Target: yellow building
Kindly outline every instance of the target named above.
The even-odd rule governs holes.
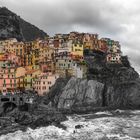
[[[23,67],[18,67],[16,70],[15,76],[16,78],[16,85],[17,89],[21,89],[20,90],[24,89],[24,79],[26,71],[27,70]]]
[[[74,43],[72,44],[71,53],[73,58],[76,58],[83,59],[83,54],[84,48],[82,43]]]
[[[5,54],[4,53],[0,53],[0,60],[2,60],[5,56]]]
[[[25,51],[24,50],[24,43],[22,42],[13,42],[12,44],[8,44],[3,47],[5,47],[5,51],[11,53],[16,54],[14,55],[20,56],[24,55]]]
[[[43,61],[46,60],[46,61],[49,60],[53,60],[54,58],[54,53],[55,51],[53,47],[52,48],[50,47],[44,47],[46,48],[42,47],[44,48],[40,48],[39,57],[40,57],[40,61],[41,63],[43,59]]]
[[[25,83],[25,89],[32,89],[33,83],[36,78],[41,74],[41,71],[39,70],[28,70],[25,75],[24,81]]]
[[[22,63],[22,65],[25,66],[33,65],[35,62],[34,55],[30,54],[25,54],[21,57]]]
[[[38,65],[27,65],[29,66],[25,66],[26,71],[32,70],[36,70],[40,69],[40,66]]]

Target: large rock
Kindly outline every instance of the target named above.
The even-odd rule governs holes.
[[[102,95],[104,88],[104,84],[98,82],[93,80],[82,79],[78,79],[74,77],[72,77],[69,81],[60,91],[61,92],[57,93],[58,94],[52,97],[56,104],[58,109],[70,109],[79,106],[87,106],[89,105],[93,107],[102,106]],[[54,89],[56,87],[55,85]],[[49,94],[51,94],[50,92]]]
[[[0,121],[0,127],[5,127],[13,125],[12,124],[12,120],[8,118],[3,118],[5,117],[2,118],[1,116]]]

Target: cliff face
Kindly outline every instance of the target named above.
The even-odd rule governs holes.
[[[31,24],[25,21],[14,13],[8,10],[7,8],[3,7],[1,8],[0,9],[0,39],[17,38],[20,42],[21,40],[23,41],[27,41],[36,40],[34,39],[41,37],[39,38],[43,38],[47,36],[47,34],[38,28]]]
[[[64,108],[67,109],[71,109],[72,107],[79,106],[85,106],[92,105],[94,107],[98,107],[102,106],[102,94],[104,86],[103,84],[93,80],[86,80],[77,79],[73,77],[73,79],[72,77],[64,88],[60,96],[59,97],[57,107],[60,109]]]
[[[107,89],[105,95],[105,105],[111,107],[126,107],[133,108],[137,107],[135,108],[140,108],[140,79],[135,79],[137,80],[126,83],[120,84],[116,86],[111,86],[107,87]]]
[[[67,82],[64,82],[64,79],[59,79],[54,86],[50,92],[46,97],[43,97],[43,103],[48,104],[62,110],[80,111],[82,110],[86,111],[87,110],[93,110],[96,108],[104,107],[111,108],[139,108],[140,106],[140,81],[138,73],[132,68],[128,62],[129,62],[126,57],[125,60],[121,65],[108,65],[104,63],[104,56],[93,56],[95,57],[88,56],[86,59],[88,67],[87,79],[77,79],[73,77],[69,80],[67,78]]]

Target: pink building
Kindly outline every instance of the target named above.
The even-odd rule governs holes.
[[[37,91],[40,96],[43,96],[44,94],[49,92],[51,88],[55,83],[56,81],[59,77],[59,75],[58,74],[46,73],[42,73],[40,77],[37,79],[35,81],[33,85],[35,91]]]
[[[21,66],[21,61],[20,57],[19,57],[12,53],[9,53],[8,56],[8,60],[15,64],[15,65],[20,66]]]
[[[12,68],[1,68],[0,71],[0,91],[3,93],[5,93],[9,91],[10,92],[12,92],[23,89],[24,87],[24,81],[25,71],[26,73],[25,68],[21,67],[16,67],[18,68],[12,67],[14,68],[10,67]]]

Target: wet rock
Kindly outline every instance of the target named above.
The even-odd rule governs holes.
[[[79,129],[83,127],[83,125],[77,125],[76,124],[75,129]]]
[[[60,122],[67,120],[66,116],[61,113],[54,108],[47,108],[47,106],[37,106],[39,107],[31,112],[31,113],[33,116],[33,121],[31,125],[29,125],[33,128],[44,126],[50,125],[52,124],[56,124],[54,125],[60,124]]]
[[[61,128],[66,129],[65,127],[60,124],[60,122],[67,120],[66,116],[61,113],[54,108],[49,108],[46,106],[37,105],[39,106],[31,109],[33,110],[26,111],[22,111],[18,108],[16,108],[12,110],[2,114],[3,117],[0,118],[0,123],[1,129],[5,129],[6,131],[3,130],[0,134],[5,134],[7,132],[7,133],[12,132],[19,130],[26,130],[26,128],[30,127],[34,129],[38,127],[46,126],[50,125],[54,125]]]
[[[6,118],[2,117],[0,119],[0,127],[5,127],[13,125],[12,124],[12,120],[11,122],[10,118]]]

